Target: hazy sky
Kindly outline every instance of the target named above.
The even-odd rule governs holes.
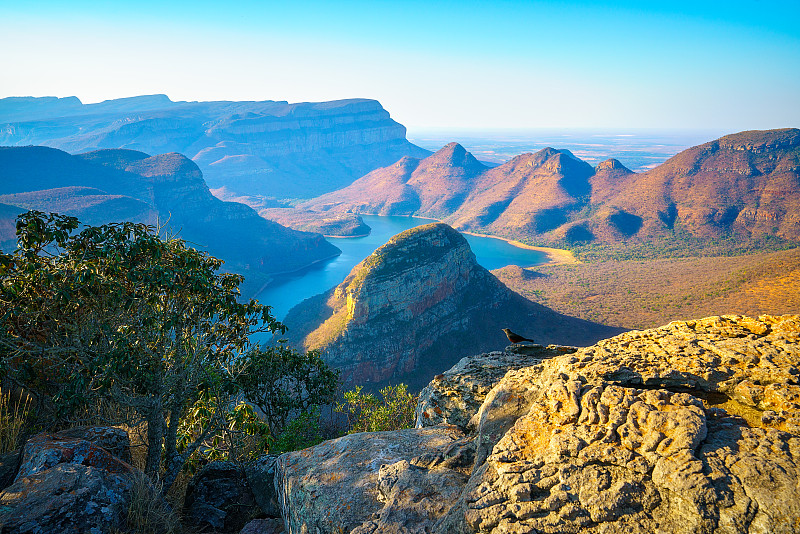
[[[734,1],[589,2],[447,1],[360,2],[283,0],[279,2],[245,1],[17,1],[0,0],[0,30],[4,44],[0,59],[0,96],[77,96],[86,103],[139,94],[166,93],[174,100],[262,100],[315,101],[359,97],[378,98],[395,119],[411,128],[432,127],[492,128],[589,127],[756,129],[800,126],[800,1]]]

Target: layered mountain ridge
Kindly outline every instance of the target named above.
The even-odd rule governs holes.
[[[225,187],[237,193],[282,198],[306,198],[346,186],[356,178],[376,168],[390,164],[406,155],[424,157],[430,153],[406,141],[406,128],[390,118],[389,114],[376,100],[354,99],[314,103],[290,103],[283,101],[239,102],[173,102],[165,95],[147,95],[83,105],[77,98],[45,98],[19,97],[0,99],[0,145],[46,145],[74,153],[109,148],[127,148],[151,154],[173,152],[185,154],[199,165],[211,188]]]
[[[265,282],[265,277],[276,273],[295,270],[340,253],[319,234],[296,231],[260,217],[252,208],[238,203],[221,201],[211,194],[197,165],[181,154],[171,153],[153,156],[133,150],[102,150],[74,156],[49,147],[0,147],[0,203],[7,205],[5,219],[12,219],[19,212],[32,209],[75,216],[85,224],[104,224],[124,220],[165,225],[167,230],[214,255],[226,260],[226,269],[253,277],[256,284]],[[8,241],[14,237],[3,231],[4,248],[10,248]],[[259,288],[251,287],[251,293]]]
[[[400,233],[355,267],[344,281],[334,289],[305,301],[291,310],[283,322],[289,327],[289,341],[306,349],[321,349],[328,364],[341,369],[346,383],[381,383],[399,380],[421,387],[434,375],[474,351],[496,349],[507,344],[502,327],[520,330],[542,343],[588,344],[620,330],[561,315],[525,299],[510,290],[476,262],[475,256],[463,236],[445,223],[432,223]]]
[[[655,169],[638,175],[614,159],[606,160],[593,168],[567,151],[546,148],[534,153],[522,154],[497,167],[484,169],[460,146],[452,143],[421,162],[408,158],[369,173],[346,188],[320,196],[301,205],[308,210],[394,215],[413,215],[440,219],[460,230],[489,233],[512,238],[525,238],[548,243],[641,241],[672,236],[678,231],[705,240],[732,234],[744,240],[772,235],[794,242],[800,238],[800,129],[741,132],[683,151]],[[447,162],[443,173],[441,161]]]

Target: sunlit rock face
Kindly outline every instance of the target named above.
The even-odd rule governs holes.
[[[392,163],[405,156],[424,157],[430,153],[408,142],[405,127],[393,120],[379,102],[365,98],[327,102],[290,104],[284,101],[238,102],[172,102],[164,95],[151,95],[84,105],[76,99],[28,98],[0,99],[0,145],[47,145],[75,153],[107,148],[126,148],[153,154],[176,152],[184,154],[197,163],[211,188],[225,187],[236,193],[282,198],[311,197],[343,187],[372,170]]]
[[[278,457],[275,479],[287,532],[338,532],[341,527],[358,534],[395,532],[476,534],[527,533],[717,533],[796,532],[800,519],[800,502],[797,498],[800,448],[800,315],[748,317],[729,315],[671,323],[660,328],[628,332],[581,349],[538,345],[470,356],[432,380],[419,399],[417,428],[390,432],[359,433]]]
[[[616,331],[606,327],[564,316],[531,302],[512,292],[488,271],[476,263],[475,257],[464,237],[445,223],[433,223],[400,233],[354,268],[344,282],[331,291],[305,301],[290,311],[285,320],[292,341],[309,349],[321,348],[326,362],[342,370],[345,382],[362,383],[401,379],[421,387],[434,375],[443,371],[464,356],[478,351],[502,348],[508,343],[501,329],[506,326],[524,331],[544,342],[587,344]]]

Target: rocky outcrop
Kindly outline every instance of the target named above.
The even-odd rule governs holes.
[[[123,528],[129,502],[133,469],[126,461],[130,461],[130,447],[127,434],[123,430],[103,427],[83,427],[52,434],[40,434],[30,439],[24,446],[21,462],[14,483],[0,492],[0,532],[11,534],[56,533],[110,532]]]
[[[130,473],[132,468],[123,458],[129,462],[131,457],[127,433],[121,429],[111,428],[96,428],[92,427],[53,434],[44,433],[34,436],[24,445],[22,459],[15,480],[52,468],[61,463],[80,464],[98,468],[108,472],[122,475]]]
[[[227,270],[246,275],[249,285],[244,292],[253,295],[272,274],[296,270],[335,256],[340,251],[318,234],[295,231],[260,217],[252,208],[238,203],[221,201],[211,194],[197,165],[181,154],[173,153],[151,156],[134,150],[103,150],[72,156],[56,149],[44,147],[0,147],[0,202],[16,206],[21,210],[36,209],[76,216],[85,224],[105,224],[124,220],[165,225],[164,231],[175,233],[195,246],[204,247],[213,255],[225,260]]]
[[[110,533],[121,528],[124,524],[130,489],[130,479],[95,467],[71,463],[63,463],[44,471],[20,478],[11,486],[0,492],[0,531],[7,534],[61,533],[68,534],[82,534],[87,532]]]
[[[356,99],[317,103],[257,102],[172,102],[164,95],[150,95],[83,105],[74,97],[67,99],[28,98],[0,99],[0,145],[47,145],[74,153],[109,148],[127,148],[151,154],[174,152],[185,154],[199,165],[212,188],[224,186],[242,194],[259,194],[277,198],[313,196],[342,187],[372,170],[392,163],[405,155],[423,157],[429,153],[407,141],[405,127],[394,121],[376,100]]]
[[[545,343],[588,344],[618,331],[600,325],[563,316],[529,301],[510,291],[489,272],[478,264],[465,238],[446,224],[437,223],[422,226],[400,233],[354,268],[344,282],[329,292],[305,301],[291,310],[283,322],[289,327],[289,340],[308,349],[322,349],[325,361],[340,370],[346,383],[382,382],[389,379],[406,381],[413,387],[422,387],[428,380],[468,354],[504,346],[507,342],[500,328],[507,327],[526,332]]]
[[[238,532],[252,519],[261,513],[245,475],[243,467],[231,462],[211,462],[202,468],[192,479],[186,491],[183,514],[191,524],[198,528],[219,532]]]
[[[457,374],[464,373],[463,385],[473,383],[479,393],[494,376],[500,376],[466,426],[467,432],[406,463],[380,457],[368,444],[374,434],[353,435],[359,447],[334,449],[332,441],[291,455],[297,465],[313,469],[314,493],[286,485],[281,490],[289,533],[306,532],[304,525],[315,526],[319,532],[336,532],[335,526],[354,532],[541,533],[717,533],[796,532],[800,519],[800,503],[795,492],[800,482],[800,315],[758,317],[726,316],[671,323],[658,329],[628,332],[572,352],[556,346],[532,365],[519,367],[509,354],[495,353],[468,358],[433,381],[417,412],[425,412],[434,399],[450,396],[451,412],[463,422],[475,404],[470,387],[457,385]],[[334,526],[328,520],[335,496],[352,494],[360,472],[365,485],[357,487],[360,494],[380,495],[381,502],[348,500],[347,524]],[[329,505],[317,509],[303,505],[313,497]],[[356,468],[342,478],[341,463]],[[482,363],[489,365],[484,381],[479,370]],[[351,454],[359,454],[357,463],[346,460]],[[424,502],[431,503],[424,514],[419,511]],[[435,504],[449,502],[443,513]],[[419,429],[433,432],[442,426]]]
[[[275,489],[275,478],[277,459],[278,455],[264,455],[251,462],[247,463],[243,467],[246,480],[262,513],[268,517],[280,517],[280,510]]]
[[[505,351],[496,351],[481,355],[462,358],[458,363],[444,373],[437,375],[420,393],[415,416],[417,428],[442,424],[455,425],[466,431],[471,418],[479,409],[488,393],[505,375],[507,371],[531,366],[541,362],[541,360],[577,350],[573,347],[567,347],[552,345],[545,347],[537,344],[525,346],[521,349],[515,346],[507,347]]]
[[[444,514],[457,495],[452,488],[459,488],[467,479],[453,462],[447,463],[439,453],[458,443],[464,436],[457,428],[448,425],[421,429],[408,429],[400,431],[352,434],[300,451],[282,454],[278,459],[275,485],[288,533],[323,532],[384,533],[395,532],[422,533],[431,522]]]

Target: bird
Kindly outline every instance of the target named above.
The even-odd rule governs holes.
[[[527,338],[513,332],[507,328],[502,328],[503,332],[504,332],[508,339],[512,344],[516,344],[525,341],[534,342],[534,340]]]

